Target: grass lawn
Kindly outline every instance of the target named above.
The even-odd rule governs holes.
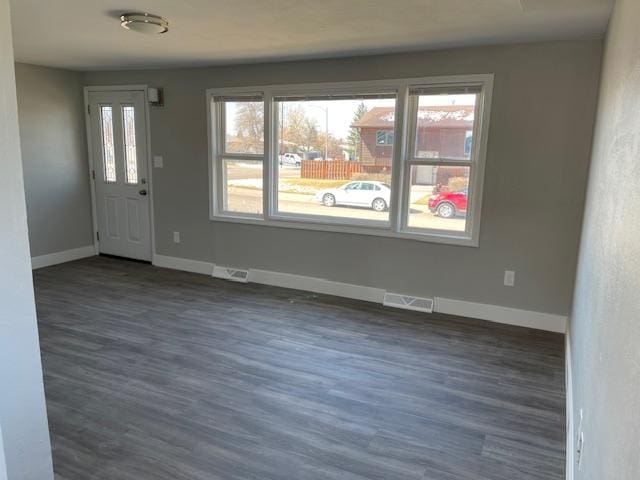
[[[284,178],[279,180],[279,191],[283,193],[314,194],[318,191],[339,187],[349,182],[349,180],[335,180],[313,179],[291,178]],[[238,179],[229,181],[229,185],[238,188],[253,190],[262,190],[262,179]]]
[[[320,190],[335,188],[339,187],[349,182],[349,180],[333,180],[317,179],[295,178],[286,178],[279,181],[279,191],[289,193],[303,193],[314,194]]]
[[[422,205],[428,205],[430,195],[426,195],[422,197],[413,202],[413,204]]]
[[[345,184],[351,180],[335,180],[319,179],[297,178],[285,178],[280,181],[281,184],[288,185],[297,186],[301,186],[318,189],[335,188]]]

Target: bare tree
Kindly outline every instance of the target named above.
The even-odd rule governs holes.
[[[321,131],[318,135],[318,141],[321,146],[326,146],[329,159],[339,160],[343,159],[344,144],[344,140],[336,137],[330,133],[327,141],[325,141],[326,133]]]
[[[254,153],[262,153],[264,141],[264,106],[262,102],[240,102],[235,116],[236,139],[238,148],[243,152]]]
[[[296,106],[288,109],[287,110],[283,120],[284,121],[283,140],[294,145],[301,151],[308,152],[318,148],[319,143],[317,122],[313,118],[307,117],[303,106]]]

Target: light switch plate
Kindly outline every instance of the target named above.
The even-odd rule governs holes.
[[[515,271],[507,270],[505,270],[504,275],[504,285],[506,286],[513,287],[515,284]]]
[[[163,168],[163,157],[161,156],[154,156],[153,159],[153,166],[156,168]]]

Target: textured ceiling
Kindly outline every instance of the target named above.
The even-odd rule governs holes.
[[[332,57],[473,45],[598,37],[604,33],[613,0],[179,0],[131,0],[127,2],[107,0],[11,0],[15,54],[17,61],[82,70],[125,68],[206,65]],[[170,24],[170,32],[160,36],[147,36],[124,30],[119,26],[118,15],[127,11],[144,11],[168,17]]]

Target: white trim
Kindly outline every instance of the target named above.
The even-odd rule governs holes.
[[[356,234],[374,236],[414,240],[433,243],[472,247],[478,247],[478,245],[473,243],[469,238],[443,234],[416,234],[392,231],[388,225],[384,228],[375,228],[375,226],[362,226],[342,225],[335,223],[304,221],[288,218],[284,218],[276,220],[263,220],[253,217],[229,216],[224,216],[213,217],[210,221],[268,226],[292,229]]]
[[[84,87],[85,91],[98,92],[121,91],[141,91],[147,89],[147,85],[143,84],[134,84],[132,85],[116,85],[88,86]]]
[[[490,119],[494,78],[493,74],[464,75],[406,78],[376,81],[337,82],[288,85],[284,84],[260,86],[215,88],[206,90],[209,150],[209,201],[210,220],[268,226],[372,235],[473,247],[478,247],[482,204],[482,195]],[[293,215],[287,216],[277,212],[276,198],[277,192],[273,187],[277,155],[275,143],[275,114],[272,103],[273,97],[322,94],[362,94],[388,92],[396,93],[396,118],[392,168],[392,193],[393,199],[388,222],[378,222],[326,217]],[[410,131],[406,130],[409,123],[408,92],[412,86],[460,86],[473,84],[482,85],[482,93],[477,108],[483,111],[474,128],[481,132],[474,147],[476,153],[468,164],[471,168],[469,206],[465,232],[409,228],[406,221],[404,210],[408,197],[406,157],[410,149],[409,143]],[[218,136],[211,133],[221,122],[220,109],[213,104],[215,97],[253,95],[258,93],[263,97],[265,104],[265,148],[263,158],[263,213],[259,215],[225,212],[221,207],[222,184],[220,159],[223,155],[220,138],[222,131],[217,127]]]
[[[381,289],[333,281],[325,279],[286,273],[255,269],[250,269],[249,274],[249,282],[294,289],[366,301],[378,303],[382,303],[385,291]]]
[[[155,228],[154,192],[153,170],[154,170],[151,138],[150,107],[148,92],[148,86],[142,86],[144,94],[145,111],[146,119],[147,165],[147,172],[149,199],[150,230],[151,250],[151,259],[156,251]]]
[[[153,256],[152,263],[154,266],[200,274],[212,275],[214,266],[213,263],[194,260],[176,257],[154,254]]]
[[[88,179],[90,186],[92,225],[92,237],[94,241],[94,251],[97,256],[100,252],[99,247],[99,243],[97,238],[98,226],[95,187],[93,179],[93,157],[91,121],[89,110],[89,87],[84,87],[83,91],[84,97],[84,109],[85,121],[86,137],[88,152],[87,160],[88,162]]]
[[[86,246],[39,256],[33,257],[31,259],[32,269],[37,269],[71,261],[96,255],[94,244]]]
[[[561,315],[525,310],[508,307],[446,298],[436,297],[434,311],[442,313],[491,321],[493,322],[525,327],[560,333],[565,333],[567,321],[567,317]]]
[[[447,314],[548,331],[564,334],[568,317],[559,315],[467,301],[436,297],[434,301],[434,312]],[[385,293],[384,289],[341,282],[315,277],[258,269],[249,269],[249,282],[337,296],[382,304]],[[213,263],[160,255],[154,255],[153,260],[154,265],[161,267],[208,275],[212,275],[214,267]]]
[[[93,231],[92,235],[94,239],[94,251],[96,255],[100,253],[99,241],[97,240],[96,233],[98,231],[97,209],[96,204],[95,183],[92,176],[92,172],[94,169],[93,149],[92,144],[91,117],[88,110],[90,104],[89,97],[89,93],[94,92],[127,91],[142,91],[144,95],[144,106],[146,122],[146,128],[145,137],[147,144],[147,189],[149,193],[149,208],[151,255],[152,260],[156,250],[155,227],[154,200],[152,148],[151,147],[151,132],[150,117],[148,97],[148,85],[137,84],[135,85],[97,86],[85,86],[83,90],[84,94],[84,108],[89,170],[89,179],[91,198],[91,207]]]
[[[6,467],[5,453],[3,437],[2,431],[2,427],[0,424],[0,480],[8,480],[8,475]]]
[[[566,394],[566,480],[574,480],[575,450],[574,441],[574,417],[572,371],[571,339],[570,328],[568,326],[565,337],[565,372]]]

